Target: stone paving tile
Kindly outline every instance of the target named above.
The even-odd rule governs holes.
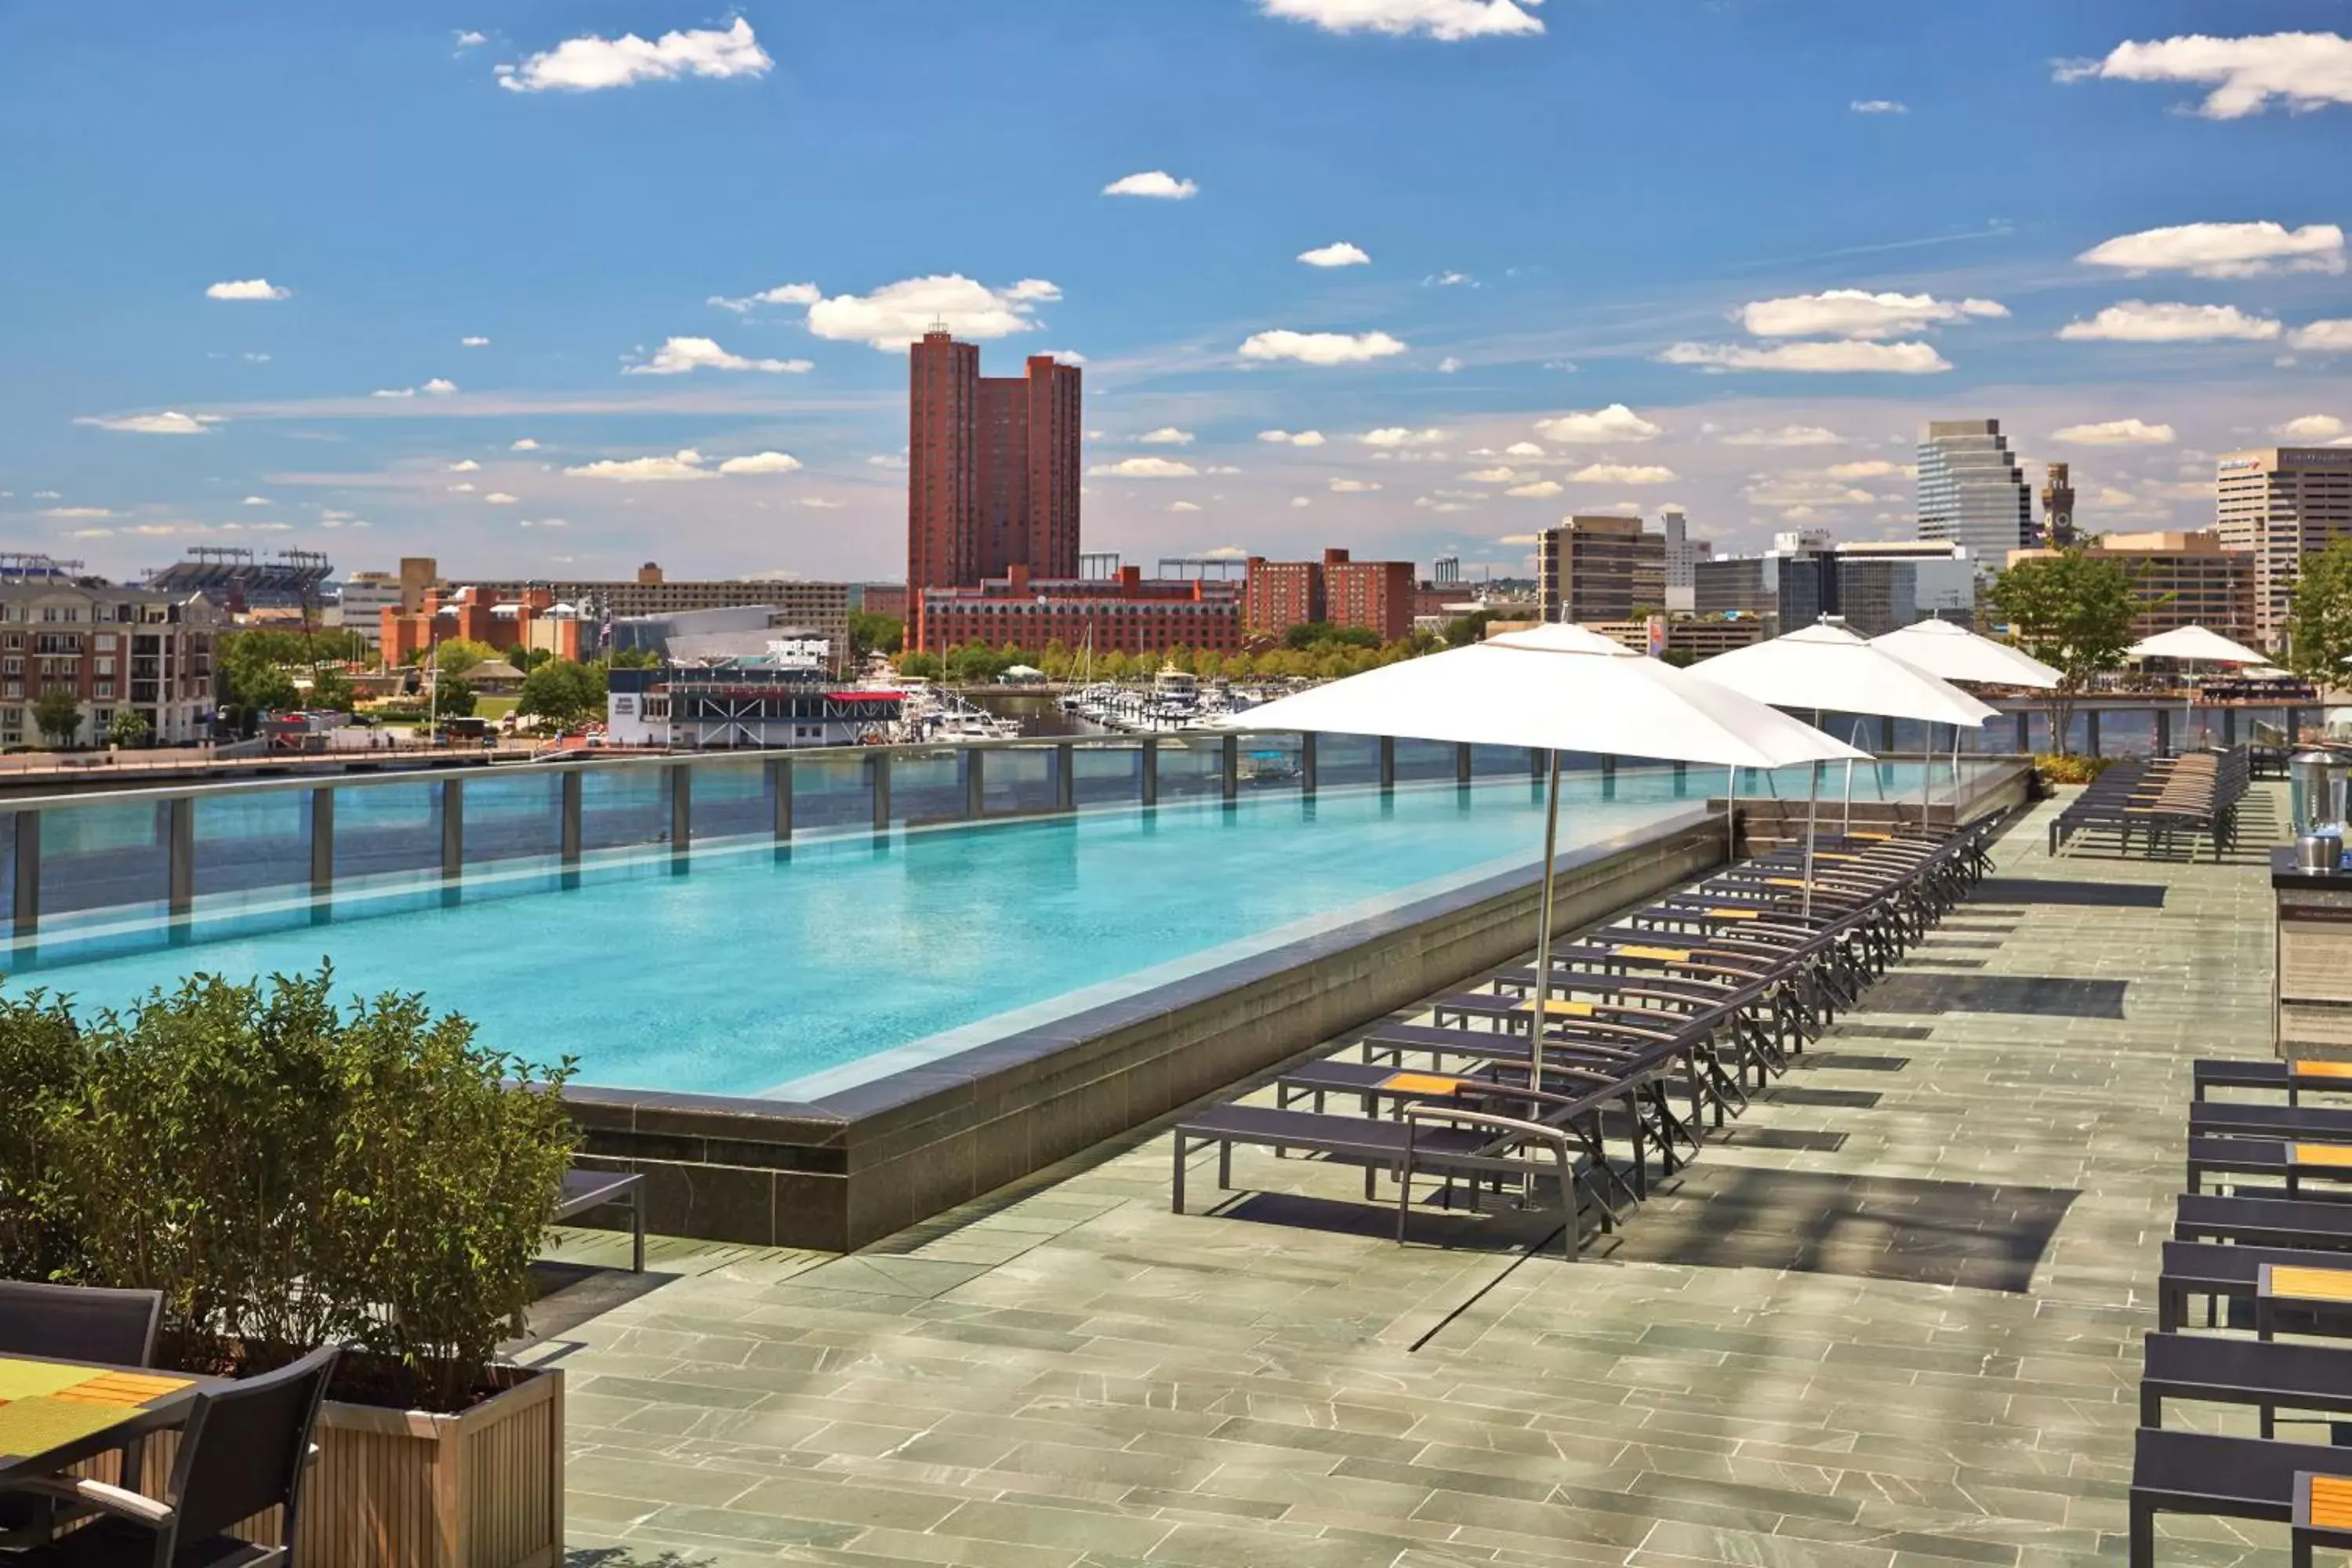
[[[2271,926],[2259,845],[2216,862],[2046,857],[2043,805],[2002,838],[1999,878],[1678,1180],[1577,1265],[1519,1251],[1393,1246],[1380,1217],[1356,1229],[1321,1223],[1359,1200],[1352,1173],[1237,1152],[1235,1178],[1276,1200],[1226,1194],[1213,1213],[1168,1213],[1169,1140],[1147,1131],[850,1258],[652,1240],[646,1285],[596,1284],[584,1319],[557,1318],[541,1350],[570,1368],[572,1568],[732,1568],[754,1563],[1045,1568],[1748,1564],[1748,1568],[2081,1568],[2119,1561],[2140,1334],[2153,1325],[2154,1258],[2179,1185],[2190,1057],[2267,1054]],[[2168,1524],[2166,1563],[2220,1565],[2279,1560],[2284,1537],[2228,1521]],[[565,1261],[606,1268],[619,1258],[612,1237],[565,1232]]]

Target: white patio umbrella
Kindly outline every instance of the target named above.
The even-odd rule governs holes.
[[[2127,659],[2162,658],[2183,662],[2189,676],[2183,721],[2183,742],[2193,721],[2196,666],[2200,662],[2226,666],[2267,665],[2270,658],[2197,624],[2171,629],[2137,641],[2126,650]]]
[[[1550,753],[1537,961],[1538,988],[1529,1058],[1531,1083],[1540,1089],[1542,1040],[1549,1012],[1549,970],[1562,751],[1771,769],[1798,763],[1867,755],[1772,708],[1573,626],[1552,624],[1381,668],[1267,703],[1241,717],[1246,728],[1413,738],[1438,742],[1538,748]]]
[[[2060,672],[2012,646],[1980,636],[1950,621],[1923,620],[1871,639],[1873,646],[1947,681],[1961,681],[2043,689],[2056,688],[2063,679]]]
[[[1705,660],[1692,668],[1692,674],[1778,708],[1838,711],[1922,721],[1932,726],[1943,722],[1976,729],[1998,711],[1942,679],[1876,647],[1843,626],[1826,621]],[[1805,881],[1808,912],[1817,820],[1819,768],[1812,773],[1807,822]],[[1924,825],[1928,808],[1927,767],[1923,754],[1922,805]],[[1851,823],[1850,773],[1846,820]]]

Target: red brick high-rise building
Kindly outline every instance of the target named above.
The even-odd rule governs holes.
[[[908,583],[910,599],[930,587],[974,587],[1022,565],[1037,579],[1075,579],[1078,576],[1081,372],[1045,355],[1030,356],[1021,378],[981,377],[979,349],[936,330],[910,347],[910,403]]]
[[[1414,568],[1410,562],[1356,562],[1345,549],[1326,549],[1320,562],[1279,563],[1250,557],[1244,595],[1244,623],[1252,635],[1276,635],[1297,624],[1318,623],[1372,631],[1384,642],[1400,640],[1411,634],[1414,614]]]

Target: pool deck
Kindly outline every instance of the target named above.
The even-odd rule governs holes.
[[[1088,1568],[1142,1563],[1230,1568],[1601,1563],[1889,1568],[1893,1565],[2119,1563],[2142,1331],[2152,1327],[2157,1248],[2179,1188],[2191,1057],[2269,1054],[2270,918],[2263,856],[2283,814],[2283,790],[2256,784],[2241,848],[2225,863],[2045,858],[2041,806],[1995,846],[2000,872],[1677,1184],[1580,1264],[1513,1252],[1396,1247],[1377,1215],[1356,1231],[1329,1226],[1358,1180],[1312,1163],[1237,1152],[1235,1177],[1268,1191],[1192,1216],[1168,1212],[1170,1139],[1150,1128],[851,1257],[656,1241],[650,1289],[603,1273],[543,1304],[541,1358],[569,1369],[571,1568],[800,1563]],[[2283,1562],[2284,1532],[2220,1521],[2167,1520],[2166,1564]],[[612,1243],[574,1236],[583,1260]]]

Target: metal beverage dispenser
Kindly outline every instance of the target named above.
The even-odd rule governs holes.
[[[2295,755],[2289,763],[2292,828],[2296,837],[2321,831],[2342,833],[2346,822],[2347,783],[2352,781],[2352,764],[2326,752],[2311,751]]]

